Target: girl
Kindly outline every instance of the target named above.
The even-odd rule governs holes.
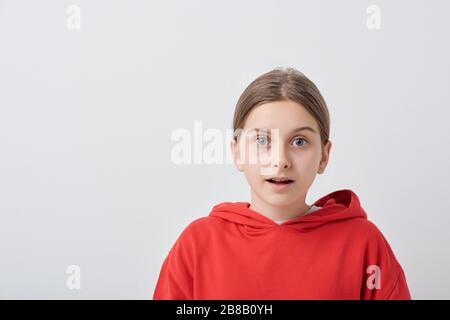
[[[209,214],[190,223],[183,231],[164,260],[152,299],[411,299],[404,272],[387,241],[378,228],[368,220],[356,194],[350,189],[338,190],[322,197],[310,205],[305,203],[306,195],[316,176],[325,172],[331,150],[329,113],[325,101],[313,82],[293,68],[278,68],[260,76],[245,89],[237,103],[233,121],[234,135],[231,145],[235,165],[245,176],[251,189],[251,202],[224,202],[213,206]]]

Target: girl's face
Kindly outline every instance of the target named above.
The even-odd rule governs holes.
[[[237,168],[244,173],[252,191],[252,201],[259,201],[274,207],[287,207],[304,205],[306,194],[314,180],[317,173],[323,173],[327,164],[331,145],[330,141],[324,146],[322,145],[318,126],[316,121],[303,106],[291,100],[285,100],[266,103],[254,108],[249,114],[245,122],[240,138],[237,143],[232,141],[231,146]],[[286,184],[269,182],[271,177],[290,179],[293,181]]]

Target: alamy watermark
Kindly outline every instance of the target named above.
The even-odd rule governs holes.
[[[177,165],[206,164],[233,164],[235,161],[231,149],[231,141],[236,137],[237,154],[236,159],[236,164],[256,164],[260,165],[261,174],[265,175],[269,175],[273,174],[279,162],[280,157],[279,138],[279,128],[265,130],[263,136],[267,137],[272,142],[263,145],[254,143],[255,135],[251,136],[248,129],[227,129],[223,130],[216,128],[203,129],[203,122],[197,119],[194,123],[192,133],[189,129],[181,128],[175,129],[171,134],[171,141],[175,143],[172,147],[171,152],[171,162]]]
[[[70,290],[80,290],[81,288],[81,270],[80,266],[76,265],[69,265],[66,269],[66,273],[69,275],[66,280],[66,287]]]

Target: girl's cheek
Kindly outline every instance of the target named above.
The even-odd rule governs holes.
[[[266,152],[260,148],[252,144],[248,144],[246,150],[246,164],[254,166],[262,165],[266,161],[268,157]]]
[[[316,166],[317,166],[320,160],[314,152],[303,152],[305,153],[298,154],[295,159],[295,163],[299,169],[299,170],[303,172],[307,172],[316,170]]]
[[[250,158],[252,157],[251,154],[252,151],[249,145],[249,144],[245,143],[247,144],[241,146],[240,153],[240,159],[244,165],[250,165],[251,163]]]
[[[270,151],[268,150],[261,149],[257,151],[258,165],[262,166],[266,166],[270,165],[271,158]]]

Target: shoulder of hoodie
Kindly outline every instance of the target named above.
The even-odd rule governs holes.
[[[208,230],[218,225],[222,220],[208,215],[209,216],[203,216],[196,219],[187,224],[184,229],[183,228],[182,234],[190,235],[194,235],[199,233],[203,233]]]
[[[201,227],[208,218],[208,216],[204,216],[206,217],[201,217],[194,220],[187,224],[182,230],[179,234],[172,246],[169,252],[169,256],[170,255],[182,248],[190,250],[194,248],[196,244],[200,239],[198,239],[204,232],[205,227]]]
[[[377,250],[392,253],[392,249],[387,239],[382,231],[378,227],[375,223],[370,220],[366,218],[356,218],[354,219],[350,219],[345,222],[349,237],[351,237],[353,241],[357,242],[368,250]]]
[[[357,217],[352,218],[334,222],[334,223],[329,226],[339,225],[339,229],[344,229],[348,235],[353,237],[364,238],[368,240],[379,240],[384,237],[384,236],[380,229],[372,221],[367,218]]]
[[[182,242],[197,243],[195,242],[203,243],[204,241],[209,239],[211,235],[218,234],[217,231],[222,229],[224,225],[224,221],[213,216],[208,215],[197,218],[186,225],[180,234],[177,240],[178,242]]]

